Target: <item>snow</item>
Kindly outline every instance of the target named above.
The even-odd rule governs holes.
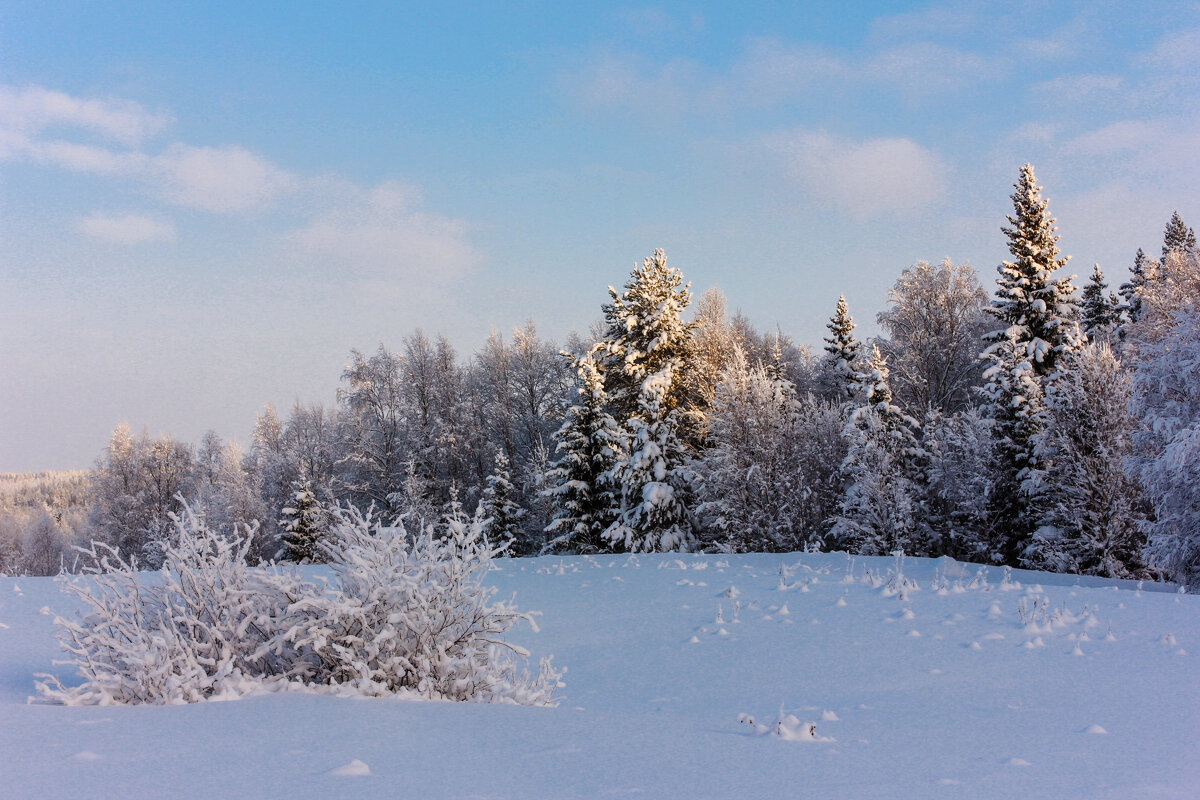
[[[522,607],[541,610],[538,633],[523,628],[510,639],[568,668],[560,706],[548,707],[264,692],[235,701],[171,706],[62,706],[33,703],[35,672],[51,672],[74,684],[52,637],[53,615],[74,615],[78,601],[48,579],[0,579],[0,793],[7,797],[393,797],[397,796],[563,798],[637,793],[647,797],[834,797],[923,798],[953,792],[954,797],[1191,798],[1200,779],[1194,738],[1200,718],[1200,599],[1161,585],[1014,571],[1005,587],[1004,571],[941,560],[904,559],[904,578],[920,590],[885,595],[894,559],[822,554],[707,556],[670,554],[504,560],[488,578],[505,597],[515,591]],[[708,569],[709,583],[678,582],[679,570]],[[780,565],[810,579],[781,590]],[[308,576],[330,576],[329,567],[305,567]],[[737,601],[716,588],[733,586]]]

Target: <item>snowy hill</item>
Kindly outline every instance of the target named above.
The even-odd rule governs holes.
[[[29,703],[35,672],[55,671],[69,684],[70,668],[50,665],[60,654],[51,634],[53,614],[73,613],[74,601],[49,579],[0,579],[0,790],[4,797],[594,797],[635,794],[646,797],[1028,798],[1195,798],[1200,781],[1200,598],[1105,580],[980,568],[947,560],[906,560],[899,581],[893,559],[761,554],[741,556],[552,557],[503,562],[491,578],[504,594],[515,591],[521,608],[540,610],[540,634],[522,630],[518,642],[568,668],[560,706],[550,708],[283,694],[173,707],[63,707]]]

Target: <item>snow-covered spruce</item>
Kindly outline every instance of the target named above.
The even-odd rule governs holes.
[[[371,513],[335,508],[329,537],[322,546],[336,576],[328,585],[304,580],[299,571],[250,569],[244,563],[250,537],[224,537],[212,531],[185,505],[155,582],[109,547],[94,544],[91,552],[100,571],[85,578],[64,579],[64,589],[82,601],[88,611],[79,619],[56,618],[57,635],[84,682],[70,687],[49,675],[37,685],[42,699],[65,704],[176,704],[279,688],[364,695],[407,693],[426,698],[551,705],[562,675],[543,658],[535,675],[526,668],[526,651],[500,638],[515,625],[534,620],[482,583],[498,550],[486,544],[479,521],[450,527],[445,538],[436,538],[430,528],[411,538],[401,525],[385,526]]]

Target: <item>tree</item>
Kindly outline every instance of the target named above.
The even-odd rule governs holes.
[[[496,454],[493,471],[487,478],[480,505],[480,512],[484,520],[483,529],[488,541],[505,548],[506,552],[511,552],[523,539],[522,521],[526,515],[526,511],[514,499],[517,493],[512,483],[508,460],[502,451]]]
[[[848,451],[841,468],[847,488],[833,520],[830,538],[846,550],[870,555],[885,555],[899,550],[911,555],[922,554],[926,548],[921,538],[922,490],[918,479],[922,457],[914,432],[917,423],[892,403],[887,366],[878,348],[873,347],[871,360],[860,382],[856,402],[845,427]]]
[[[641,398],[644,382],[654,375],[669,376],[669,384],[656,388],[662,395],[657,401],[663,412],[670,412],[681,402],[683,391],[682,366],[686,361],[691,326],[683,322],[681,316],[691,300],[690,284],[685,284],[681,271],[667,266],[665,252],[660,249],[635,267],[621,294],[609,286],[611,302],[603,306],[605,329],[599,357],[609,403],[618,425],[643,412]]]
[[[1014,214],[1007,217],[1012,227],[1002,229],[1009,240],[1009,248],[1014,260],[1002,262],[998,268],[997,291],[989,311],[1003,326],[987,335],[992,349],[1005,348],[1010,337],[1026,350],[1026,358],[1039,379],[1052,373],[1059,356],[1080,346],[1077,324],[1077,307],[1074,295],[1073,276],[1055,278],[1053,274],[1066,265],[1069,257],[1059,258],[1055,221],[1049,214],[1031,164],[1022,166],[1013,196]]]
[[[1034,449],[1034,439],[1044,428],[1044,395],[1042,385],[1032,364],[1030,350],[1020,338],[1017,328],[1010,328],[1005,339],[988,349],[986,356],[991,364],[985,371],[983,414],[990,420],[995,442],[991,449],[993,486],[988,505],[988,541],[983,548],[991,561],[1017,567],[1038,521],[1036,515],[1030,512],[1031,500],[1025,492],[1025,478],[1037,465]]]
[[[1082,293],[1081,310],[1081,322],[1083,330],[1089,342],[1095,343],[1108,341],[1120,321],[1120,304],[1115,294],[1106,293],[1108,286],[1098,264],[1095,264],[1092,274]]]
[[[305,480],[295,484],[292,504],[282,510],[281,528],[283,548],[278,556],[283,560],[298,563],[318,563],[324,560],[321,545],[329,524],[326,512],[317,498],[310,481]]]
[[[985,562],[993,560],[988,512],[995,486],[993,449],[996,443],[992,430],[992,421],[975,409],[969,408],[952,416],[930,411],[923,421],[921,442],[925,458],[926,513],[925,522],[929,532],[931,554],[946,555],[962,561]]]
[[[824,339],[826,356],[822,365],[822,390],[825,395],[839,402],[846,402],[853,399],[861,378],[858,366],[860,344],[852,332],[856,326],[849,312],[844,296],[840,296],[835,311],[826,327],[830,330],[830,336]]]
[[[736,346],[716,391],[710,415],[710,446],[695,466],[701,491],[698,512],[704,521],[704,538],[720,549],[736,552],[793,551],[820,544],[823,531],[819,526],[830,509],[825,506],[816,521],[811,518],[814,507],[820,508],[822,481],[812,475],[807,453],[820,439],[820,431],[808,414],[811,410],[797,398],[793,385],[762,364],[750,366],[740,347]],[[836,463],[831,457],[817,459],[825,464]],[[833,427],[833,439],[838,439],[838,427]]]
[[[1129,338],[1137,355],[1132,410],[1141,423],[1133,435],[1134,448],[1129,467],[1142,482],[1153,509],[1145,558],[1175,581],[1193,588],[1200,588],[1200,494],[1195,490],[1200,483],[1200,253],[1172,251],[1166,257],[1161,278],[1142,287],[1143,315],[1130,329]]]
[[[697,440],[702,442],[707,434],[708,414],[713,405],[718,385],[737,345],[737,336],[727,317],[725,295],[716,287],[706,290],[697,303],[690,331],[687,366],[683,376],[685,397],[682,406],[688,421],[688,429],[698,433]]]
[[[555,537],[546,547],[582,553],[599,552],[608,546],[602,534],[614,520],[618,503],[608,476],[622,451],[621,436],[615,421],[606,409],[607,397],[595,359],[588,353],[574,360],[579,382],[574,391],[574,398],[559,429],[555,434],[557,459],[546,474],[544,494],[553,501],[557,509],[546,531]]]
[[[917,414],[932,410],[953,414],[971,405],[973,391],[980,384],[982,371],[978,359],[986,327],[987,292],[980,286],[976,271],[967,264],[955,265],[947,258],[935,267],[922,260],[903,272],[889,292],[889,309],[876,317],[889,337],[879,345],[890,366],[891,384],[899,404]]]
[[[605,539],[615,548],[632,552],[690,551],[695,539],[692,518],[693,476],[687,465],[687,453],[676,434],[676,414],[667,407],[667,398],[674,381],[675,364],[669,361],[663,369],[645,378],[639,400],[639,413],[628,420],[628,453],[612,469],[613,483],[620,488],[620,510],[617,518],[604,533]]]
[[[344,481],[355,501],[364,504],[374,503],[391,514],[402,487],[403,468],[406,461],[405,435],[410,410],[405,397],[406,383],[401,359],[382,346],[369,359],[357,350],[351,350],[351,361],[341,376],[345,386],[338,389],[338,398],[344,410],[342,418],[345,425],[347,448]]]
[[[1127,408],[1131,392],[1129,379],[1107,344],[1089,346],[1065,359],[1060,378],[1049,383],[1046,394],[1047,426],[1033,441],[1039,467],[1026,475],[1026,494],[1040,499],[1040,523],[1021,561],[1031,568],[1123,578],[1148,577],[1142,558],[1145,516],[1140,485],[1125,473],[1123,464],[1131,454],[1132,419]]]
[[[1173,252],[1188,253],[1196,250],[1196,238],[1194,230],[1184,223],[1178,211],[1174,211],[1165,227],[1161,261],[1165,261],[1166,257]]]
[[[1146,281],[1146,277],[1152,268],[1151,261],[1140,247],[1135,256],[1134,264],[1130,271],[1131,275],[1130,280],[1122,284],[1118,290],[1122,299],[1122,309],[1126,322],[1135,323],[1140,316],[1140,300],[1139,293]]]

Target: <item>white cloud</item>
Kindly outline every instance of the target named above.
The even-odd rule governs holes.
[[[59,126],[85,129],[132,146],[160,131],[172,120],[168,115],[149,111],[134,101],[116,98],[77,98],[64,93],[34,86],[19,89],[9,85],[0,85],[0,127],[32,135],[45,129]]]
[[[906,138],[880,138],[855,141],[838,138],[824,132],[799,129],[773,135],[766,140],[766,148],[782,157],[788,173],[802,188],[810,199],[820,204],[833,206],[853,216],[863,218],[893,213],[917,212],[940,201],[946,194],[946,167],[933,152]]]
[[[112,243],[130,245],[158,241],[172,241],[175,237],[175,230],[170,222],[157,220],[150,217],[131,213],[119,216],[108,216],[98,212],[79,220],[78,226],[81,231],[89,236]]]
[[[234,212],[251,210],[268,204],[281,194],[294,189],[299,181],[295,177],[254,153],[237,146],[213,147],[193,147],[175,143],[149,163],[146,177],[154,183],[164,199],[176,205],[216,212]]]
[[[316,215],[304,226],[287,234],[283,241],[312,263],[363,279],[388,282],[416,279],[421,283],[428,284],[459,276],[476,266],[481,258],[468,239],[466,222],[426,210],[419,189],[401,182],[389,181],[368,190],[348,183],[322,183],[318,192],[329,205],[328,209]]]

